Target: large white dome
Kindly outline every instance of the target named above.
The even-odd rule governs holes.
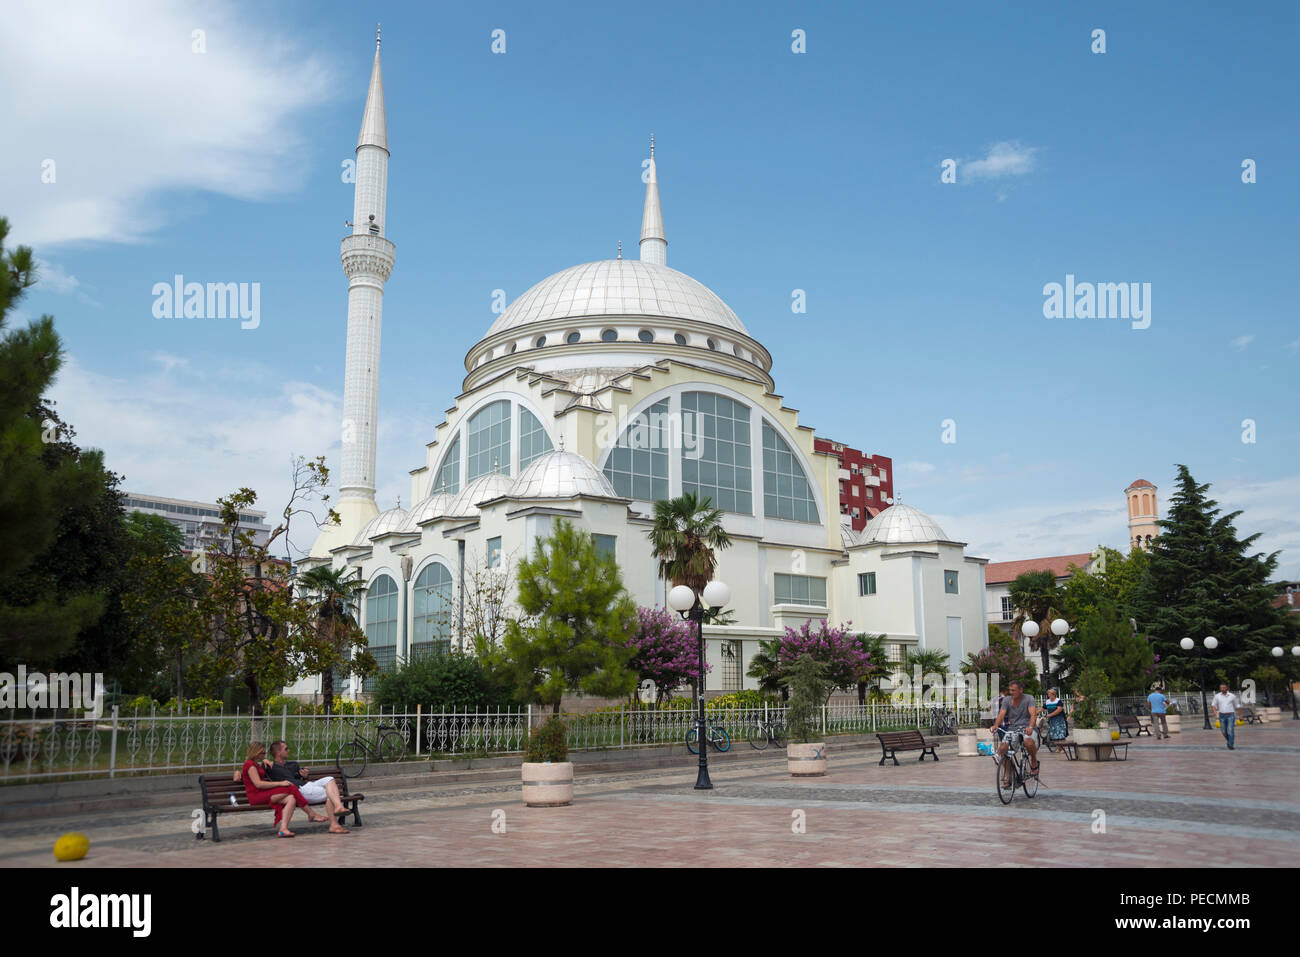
[[[691,320],[715,325],[746,335],[747,331],[734,312],[714,293],[700,282],[669,267],[638,260],[618,259],[585,263],[558,272],[537,283],[516,299],[488,330],[488,336],[507,330],[555,319],[603,317],[656,317]]]
[[[512,498],[570,498],[580,495],[595,497],[618,498],[617,493],[608,479],[588,460],[572,452],[557,450],[542,455],[529,465],[518,478],[512,488]]]
[[[885,509],[882,513],[869,521],[859,536],[862,544],[903,544],[951,541],[941,527],[930,517],[916,508],[899,503]]]

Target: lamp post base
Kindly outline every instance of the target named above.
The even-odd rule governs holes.
[[[710,779],[707,767],[703,765],[699,767],[697,779],[693,789],[700,790],[712,790],[713,786]]]

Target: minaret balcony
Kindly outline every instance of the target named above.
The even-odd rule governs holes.
[[[344,273],[350,278],[360,275],[375,275],[385,282],[391,273],[395,259],[395,245],[384,237],[368,234],[355,234],[343,238],[341,245],[341,256]]]

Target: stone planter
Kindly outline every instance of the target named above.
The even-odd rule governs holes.
[[[1180,733],[1181,729],[1181,714],[1166,714],[1166,721],[1167,727],[1170,734]]]
[[[524,803],[530,807],[557,807],[571,804],[573,797],[573,763],[568,761],[556,763],[537,763],[523,762],[522,767],[522,795]]]
[[[826,747],[823,742],[800,744],[790,742],[787,749],[787,760],[788,770],[791,776],[824,776],[827,770]]]
[[[1259,710],[1265,722],[1281,722],[1281,707],[1265,707]]]
[[[977,729],[971,728],[958,728],[958,756],[978,756],[977,743]]]
[[[1111,731],[1107,728],[1094,729],[1076,728],[1071,735],[1071,739],[1077,744],[1112,744]]]

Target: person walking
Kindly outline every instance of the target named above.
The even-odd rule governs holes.
[[[1235,749],[1235,730],[1236,714],[1239,703],[1237,696],[1229,691],[1229,685],[1225,682],[1220,684],[1220,692],[1213,697],[1212,705],[1219,718],[1220,726],[1229,750]]]
[[[1168,699],[1160,688],[1155,688],[1147,698],[1151,714],[1153,728],[1156,733],[1156,740],[1169,739],[1170,735],[1168,729],[1166,717],[1167,713]]]

